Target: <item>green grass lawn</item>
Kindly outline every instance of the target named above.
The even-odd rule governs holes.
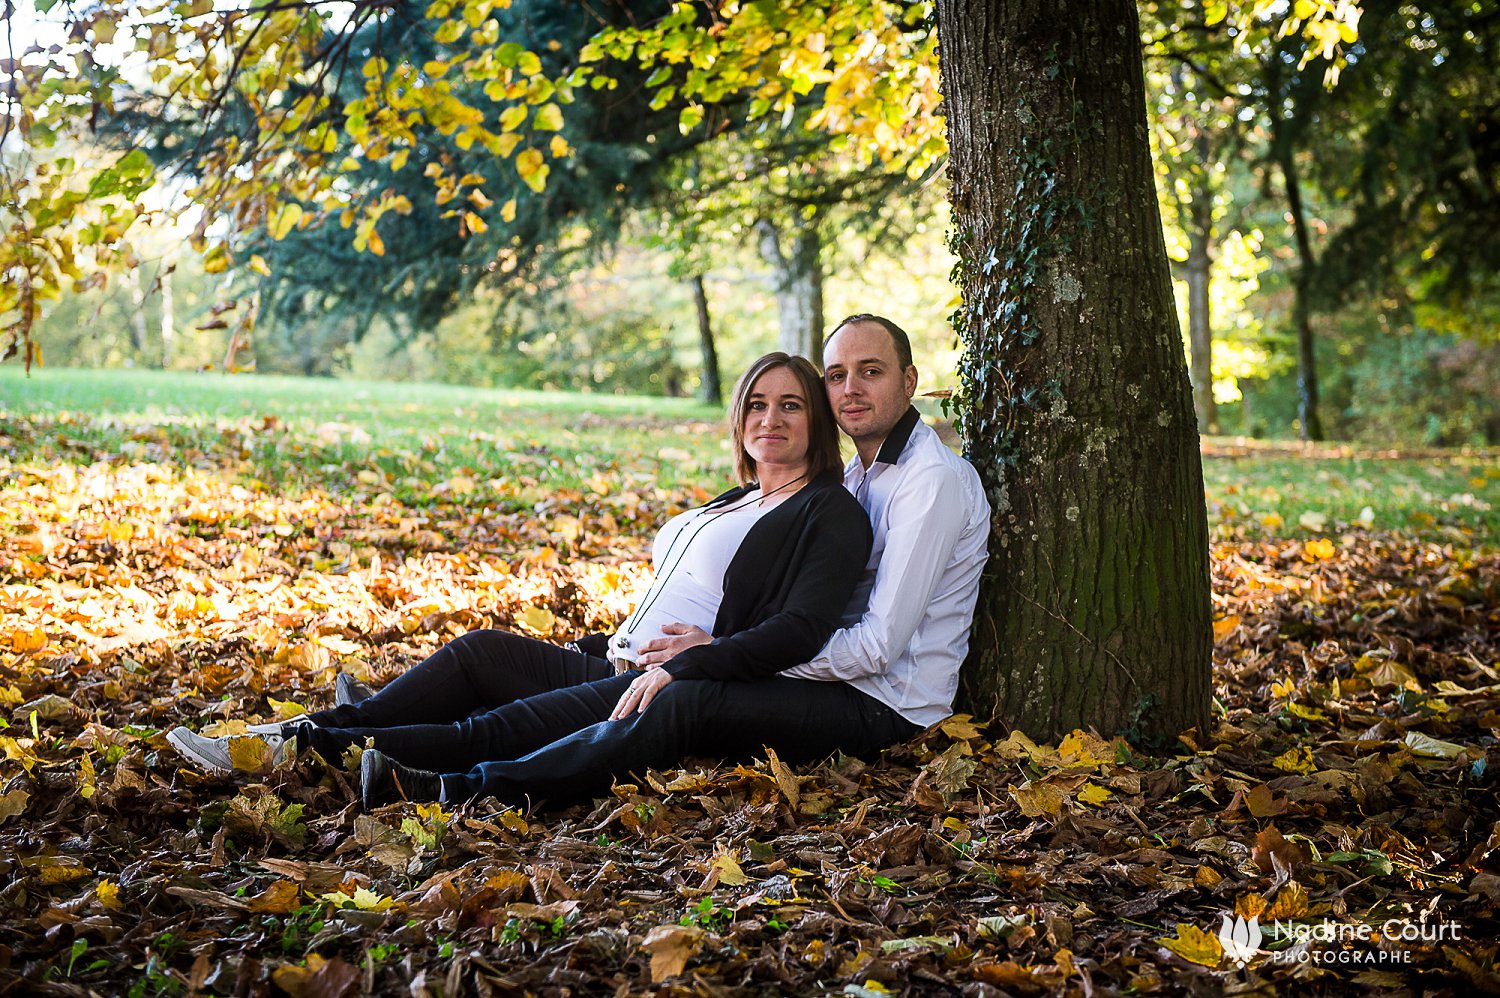
[[[17,366],[0,366],[0,453],[17,462],[147,461],[225,470],[252,486],[270,489],[322,489],[331,494],[388,490],[408,505],[459,491],[471,502],[526,505],[562,489],[720,488],[732,482],[722,411],[688,400],[286,377],[132,371],[38,370],[28,379]],[[1495,451],[1425,451],[1412,455],[1340,446],[1311,447],[1219,438],[1205,442],[1204,465],[1210,522],[1220,529],[1283,535],[1330,533],[1358,527],[1407,530],[1479,546],[1493,545],[1500,522],[1500,462]]]

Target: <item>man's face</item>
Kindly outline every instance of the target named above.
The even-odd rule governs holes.
[[[917,374],[915,366],[901,367],[891,335],[880,325],[864,322],[844,326],[826,343],[824,351],[824,379],[828,397],[840,427],[853,439],[856,445],[877,443],[885,438],[907,409],[916,386]]]

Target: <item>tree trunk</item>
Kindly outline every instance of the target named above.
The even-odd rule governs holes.
[[[136,357],[142,362],[146,360],[147,333],[146,294],[141,280],[140,269],[139,265],[129,268],[124,272],[123,279],[128,289],[131,306],[130,317],[131,337]]]
[[[700,396],[703,401],[715,405],[722,405],[722,388],[717,356],[703,276],[699,273],[690,279],[696,310],[703,369]]]
[[[786,353],[807,357],[816,363],[821,359],[823,318],[822,313],[822,275],[820,253],[820,238],[814,224],[804,225],[791,234],[790,245],[784,251],[782,235],[774,223],[762,218],[756,225],[762,257],[772,268],[779,315],[780,349]]]
[[[161,299],[160,327],[162,360],[161,365],[163,369],[170,369],[173,355],[175,331],[175,311],[171,277],[174,267],[168,267],[164,264],[158,276]]]
[[[1207,723],[1210,691],[1211,613],[1205,501],[1191,393],[1152,177],[1136,9],[1129,0],[1076,4],[1011,0],[937,0],[942,79],[949,131],[951,198],[964,304],[957,317],[963,350],[958,404],[969,456],[982,476],[994,512],[992,539],[960,695],[967,709],[1011,723],[1036,737],[1053,737],[1079,726],[1165,744],[1184,729]]]
[[[1186,273],[1188,296],[1189,341],[1191,348],[1191,382],[1200,433],[1219,433],[1219,422],[1213,391],[1212,360],[1211,287],[1212,196],[1205,181],[1193,195]]]
[[[1298,391],[1300,435],[1303,441],[1320,441],[1324,437],[1318,410],[1319,392],[1313,336],[1310,321],[1310,286],[1316,263],[1307,229],[1305,214],[1295,160],[1295,151],[1289,142],[1273,143],[1278,150],[1278,161],[1283,177],[1300,262],[1294,282],[1293,321],[1298,343]]]

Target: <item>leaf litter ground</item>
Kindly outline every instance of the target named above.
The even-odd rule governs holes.
[[[959,716],[870,763],[841,758],[793,769],[771,754],[736,765],[704,761],[626,782],[591,806],[531,815],[483,801],[455,808],[400,805],[361,815],[347,759],[225,778],[185,770],[162,736],[178,722],[217,732],[327,704],[338,669],[383,682],[464,630],[495,625],[554,639],[610,625],[643,581],[649,533],[667,514],[706,495],[648,487],[635,466],[605,465],[579,488],[461,469],[410,503],[385,474],[333,469],[340,486],[275,489],[243,483],[243,442],[220,433],[197,447],[193,463],[101,450],[40,417],[3,430],[28,439],[22,460],[0,465],[0,911],[0,992],[20,994],[888,994],[1476,993],[1500,990],[1494,966],[1500,893],[1500,814],[1493,776],[1500,716],[1500,556],[1450,524],[1422,536],[1333,521],[1297,535],[1274,520],[1215,528],[1215,723],[1154,754],[1083,731],[1049,745]],[[1263,934],[1246,968],[1234,918]],[[247,739],[244,764],[264,763]]]

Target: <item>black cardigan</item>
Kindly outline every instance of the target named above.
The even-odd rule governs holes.
[[[837,627],[864,569],[873,544],[873,532],[865,511],[843,486],[839,472],[828,470],[760,518],[747,533],[725,572],[722,601],[713,628],[714,641],[685,650],[662,665],[675,679],[752,680],[764,678],[813,658]],[[729,505],[757,486],[741,486],[713,499],[706,508]],[[592,634],[579,645],[591,654],[604,645]]]

